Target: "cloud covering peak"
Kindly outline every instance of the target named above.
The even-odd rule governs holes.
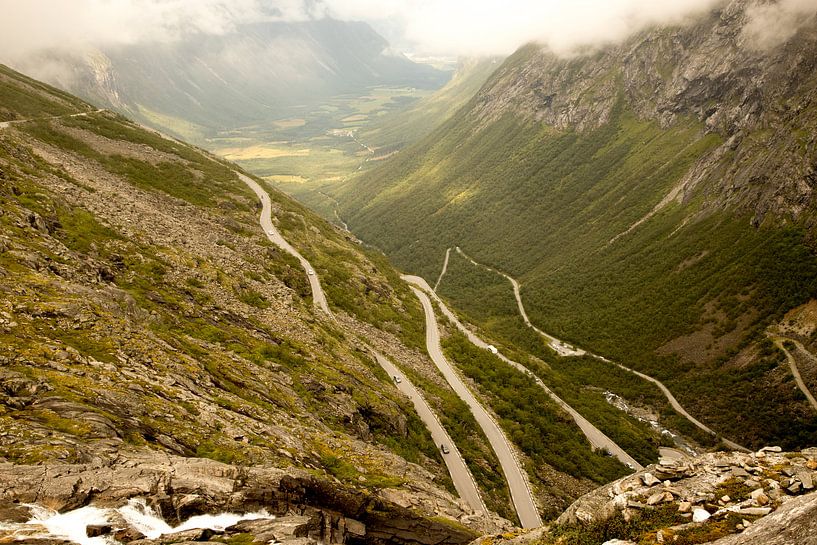
[[[527,41],[540,41],[557,51],[618,41],[650,25],[678,23],[722,4],[725,0],[673,0],[669,3],[648,0],[206,0],[0,0],[0,56],[14,57],[40,48],[74,48],[83,44],[100,45],[175,40],[192,33],[224,34],[245,23],[265,21],[301,21],[326,17],[373,22],[377,28],[388,29],[389,38],[414,51],[446,55],[508,54]],[[772,16],[776,25],[785,28],[803,12],[817,13],[817,0],[780,0],[781,8],[759,1],[758,21]]]

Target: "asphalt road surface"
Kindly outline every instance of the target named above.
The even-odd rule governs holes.
[[[416,387],[404,376],[394,364],[382,355],[373,351],[376,360],[391,378],[400,377],[400,382],[394,381],[395,386],[411,400],[418,414],[428,429],[438,449],[443,445],[449,450],[448,454],[443,454],[443,458],[458,494],[475,512],[486,514],[488,512],[480,495],[474,479],[455,443],[451,439],[435,414]],[[282,236],[272,222],[271,203],[268,193],[255,181],[240,172],[236,172],[237,176],[254,191],[262,203],[260,222],[261,226],[269,240],[299,260],[309,280],[313,295],[314,306],[331,317],[333,316],[328,304],[317,274],[309,262],[293,247]]]
[[[314,306],[328,315],[332,316],[318,276],[308,261],[293,247],[286,241],[274,225],[272,221],[270,197],[260,185],[244,174],[236,172],[239,178],[254,191],[262,203],[262,209],[260,220],[262,228],[270,241],[298,259],[306,274],[310,284],[313,297]]]
[[[473,510],[487,515],[487,510],[483,502],[473,477],[457,447],[448,434],[420,392],[400,370],[390,361],[380,354],[375,352],[375,358],[392,379],[397,376],[401,382],[395,382],[396,387],[411,400],[418,414],[429,430],[438,450],[443,444],[449,449],[448,453],[442,455],[458,494]]]
[[[808,353],[803,345],[794,339],[789,339],[775,338],[774,342],[785,354],[789,363],[791,371],[795,379],[797,386],[806,397],[808,401],[815,410],[817,410],[817,401],[803,380],[796,363],[796,361],[792,354],[785,348],[784,341],[787,340],[794,343],[798,350],[804,353],[808,354]]]
[[[511,282],[519,311],[525,323],[548,341],[549,345],[562,356],[575,356],[588,355],[605,362],[613,364],[643,379],[653,383],[659,388],[674,409],[697,427],[713,436],[718,434],[688,413],[664,384],[650,376],[603,357],[572,346],[542,331],[530,322],[522,302],[518,282],[508,275],[474,261],[457,247],[458,252],[477,266],[483,267],[503,276]],[[721,436],[721,441],[732,449],[746,452],[750,450]]]
[[[412,286],[412,289],[423,305],[426,321],[426,340],[428,353],[455,393],[466,403],[485,434],[500,463],[511,493],[512,501],[523,528],[533,528],[541,526],[542,522],[531,492],[527,477],[513,451],[509,441],[496,422],[463,382],[444,356],[441,348],[438,326],[431,301],[424,292]]]
[[[545,391],[561,408],[570,415],[594,448],[603,449],[607,451],[633,470],[639,470],[644,468],[637,461],[612,440],[546,386],[542,380],[521,364],[508,358],[497,351],[495,355],[500,359],[526,375]],[[455,324],[457,328],[465,334],[471,343],[482,349],[489,350],[489,345],[461,323],[460,321],[436,295],[432,293],[432,297],[436,300],[445,316]],[[431,292],[426,281],[422,277],[404,276],[405,280],[426,290]]]

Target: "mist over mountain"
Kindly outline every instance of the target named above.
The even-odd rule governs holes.
[[[27,54],[13,63],[16,68],[80,96],[98,105],[124,113],[149,124],[162,125],[161,118],[171,118],[213,129],[224,129],[259,123],[286,116],[293,106],[309,105],[332,96],[361,92],[376,85],[437,89],[450,77],[449,73],[412,62],[401,54],[390,50],[388,43],[365,23],[321,19],[302,22],[262,22],[242,25],[224,34],[195,33],[173,41],[152,41],[67,50],[53,49]]]
[[[305,545],[817,545],[817,0],[510,0],[75,0],[0,1],[0,56],[28,75],[0,63],[0,543],[100,545],[194,543]]]

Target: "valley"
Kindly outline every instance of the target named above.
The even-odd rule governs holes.
[[[282,4],[259,0],[229,6],[217,0],[180,16],[178,5],[143,5],[119,36],[94,36],[87,21],[88,40],[60,42],[34,33],[0,57],[0,542],[40,545],[163,545],[204,542],[242,545],[748,545],[755,542],[812,545],[817,509],[817,107],[817,8],[786,0],[714,0],[700,5],[654,6],[636,16],[614,4],[583,14],[557,2],[546,25],[540,8],[475,9],[458,15],[456,32],[446,2],[407,11],[400,1],[363,15],[343,1]],[[460,57],[433,53],[433,41],[471,43]],[[576,43],[576,17],[606,23]],[[124,4],[91,9],[115,27]],[[424,28],[432,16],[446,18],[446,26]],[[66,21],[86,19],[81,10],[62,14]],[[8,16],[19,22],[30,15],[16,7]]]

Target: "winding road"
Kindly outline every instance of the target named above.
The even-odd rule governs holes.
[[[503,361],[534,380],[536,384],[546,392],[550,398],[569,414],[593,447],[597,449],[603,449],[607,451],[633,470],[640,470],[644,467],[616,443],[563,400],[545,384],[542,380],[521,364],[508,358],[500,352],[496,352],[496,356]],[[455,324],[460,331],[465,334],[470,342],[481,349],[490,350],[490,345],[467,328],[458,318],[429,287],[427,283],[423,278],[414,276],[403,276],[404,280],[425,290],[434,298],[444,315]]]
[[[794,339],[788,338],[774,338],[773,341],[778,348],[783,351],[786,356],[792,373],[798,387],[805,396],[812,407],[817,411],[817,401],[802,378],[798,368],[794,357],[785,347],[784,341],[792,342],[800,352],[808,355],[814,359],[814,356],[806,350],[802,343]]]
[[[441,346],[438,326],[432,303],[426,293],[412,285],[411,289],[420,300],[424,309],[426,324],[426,338],[427,350],[433,361],[453,390],[467,405],[485,434],[499,461],[509,487],[514,506],[523,528],[534,528],[543,525],[535,503],[526,474],[515,454],[509,441],[497,423],[465,384],[443,354]],[[402,277],[409,282],[412,277]]]
[[[400,382],[393,381],[396,387],[411,400],[419,416],[429,431],[436,445],[445,445],[450,451],[442,456],[459,497],[477,513],[487,514],[488,511],[481,497],[474,478],[457,447],[421,393],[401,371],[389,360],[381,354],[370,348],[377,362],[390,377],[400,377]],[[242,173],[235,171],[240,180],[252,189],[262,203],[262,210],[260,216],[260,224],[268,239],[288,253],[298,259],[307,275],[310,283],[315,308],[324,313],[330,318],[335,318],[329,307],[318,277],[310,263],[293,247],[288,243],[273,224],[271,201],[268,193],[255,181]]]
[[[270,241],[291,255],[298,259],[308,278],[313,296],[313,303],[315,307],[323,312],[329,317],[333,317],[319,279],[311,264],[293,247],[283,237],[272,222],[271,205],[271,200],[268,194],[260,185],[245,174],[235,171],[240,180],[251,188],[261,201],[262,207],[260,222],[262,228]]]
[[[435,294],[441,282],[447,271],[450,255],[450,248],[447,248],[446,251],[443,266],[440,275],[439,275],[435,284],[432,290]]]
[[[519,283],[512,277],[503,272],[478,262],[466,254],[457,245],[456,251],[466,259],[476,266],[486,269],[507,279],[512,285],[519,312],[524,322],[527,326],[535,331],[546,340],[549,346],[561,356],[581,356],[586,354],[585,350],[578,349],[544,332],[531,323],[521,300],[520,287]]]
[[[463,252],[460,248],[456,247],[456,251],[475,265],[492,271],[506,278],[511,282],[519,311],[526,325],[531,328],[548,341],[549,345],[561,356],[577,356],[586,355],[616,366],[656,385],[667,399],[673,409],[704,432],[714,436],[719,436],[716,432],[689,414],[664,384],[650,376],[603,357],[572,346],[540,330],[530,322],[522,301],[518,282],[507,274],[477,262]],[[749,453],[749,449],[721,436],[721,441],[732,449]]]
[[[460,452],[451,438],[421,393],[399,369],[390,361],[378,353],[374,353],[376,359],[383,369],[392,377],[398,377],[402,380],[396,384],[397,388],[411,400],[418,414],[429,430],[436,446],[446,445],[449,449],[449,453],[442,456],[447,467],[457,493],[473,510],[487,515],[488,511],[480,495],[477,485]]]
[[[98,109],[93,111],[81,112],[72,114],[68,114],[38,118],[23,119],[19,119],[1,122],[0,123],[0,130],[5,129],[15,124],[23,123],[33,121],[48,120],[65,118],[84,117],[94,113],[100,113],[104,111],[104,109]]]

